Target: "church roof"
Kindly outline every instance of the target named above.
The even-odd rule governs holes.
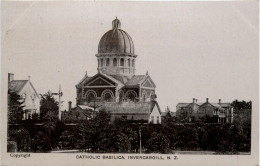
[[[129,80],[126,76],[122,75],[109,75],[112,77],[116,79],[124,84]]]
[[[107,103],[107,104],[102,107],[104,107],[106,111],[110,112],[112,114],[149,114],[151,112],[150,107],[150,103],[148,102],[144,103],[125,103],[121,104],[117,103]]]
[[[129,34],[122,30],[120,26],[121,26],[121,21],[116,18],[112,23],[113,27],[112,28],[114,29],[110,30],[103,35],[99,43],[98,49],[98,53],[127,53],[134,54],[134,45],[132,39]]]
[[[146,75],[134,75],[131,79],[127,81],[125,85],[128,86],[133,86],[137,85],[142,82],[144,78]]]
[[[28,81],[29,80],[15,80],[11,81],[8,87],[8,90],[11,92],[19,93]]]
[[[97,76],[99,75],[103,75],[105,77],[118,84],[118,85],[122,87],[122,86],[131,87],[136,86],[142,83],[145,79],[149,77],[149,75],[135,75],[130,78],[130,80],[127,76],[121,75],[109,75],[101,72],[99,73],[98,73],[94,76],[90,77],[88,76],[84,76],[84,77],[76,86],[76,87],[80,87],[85,83],[93,79]],[[151,80],[152,84],[154,82],[150,79]]]

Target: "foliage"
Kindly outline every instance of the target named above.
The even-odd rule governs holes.
[[[23,127],[19,127],[18,129],[14,129],[10,130],[8,136],[9,134],[8,141],[12,141],[16,142],[17,146],[17,150],[20,151],[25,152],[30,150],[31,142],[31,137],[29,132]]]
[[[32,140],[32,148],[33,152],[47,152],[51,150],[51,146],[49,137],[43,132],[39,131]]]
[[[58,117],[58,103],[54,97],[51,91],[48,91],[48,92],[42,95],[41,94],[40,109],[40,116],[41,118],[45,118],[47,113],[53,112],[52,113],[52,114]]]
[[[23,115],[23,107],[24,107],[23,105],[24,101],[21,97],[21,96],[14,92],[12,92],[8,91],[9,100],[8,103],[8,123],[20,123],[22,121]]]

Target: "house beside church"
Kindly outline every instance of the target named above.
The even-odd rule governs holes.
[[[182,119],[184,118],[188,118],[189,121],[196,120],[207,117],[214,118],[216,123],[233,123],[233,116],[234,118],[233,112],[233,108],[231,105],[231,103],[222,103],[220,98],[218,103],[210,102],[209,101],[207,97],[206,102],[203,103],[199,102],[198,103],[196,99],[193,99],[193,102],[189,103],[178,103],[176,107],[176,116]]]
[[[135,64],[137,56],[134,51],[134,44],[132,39],[128,33],[121,29],[121,22],[116,18],[112,23],[112,29],[105,33],[100,40],[98,47],[98,52],[96,55],[98,64],[97,68],[98,72],[94,76],[90,76],[86,73],[76,86],[76,90],[77,96],[76,101],[76,105],[85,105],[93,107],[98,105],[111,113],[111,121],[114,121],[117,117],[133,120],[144,120],[148,122],[161,123],[161,113],[157,101],[154,101],[155,97],[152,100],[152,96],[156,96],[155,91],[156,85],[148,73],[141,75],[136,75],[136,71]],[[158,109],[155,111],[152,109]]]
[[[8,73],[8,98],[10,93],[15,93],[20,95],[22,101],[23,99],[23,120],[29,119],[33,116],[31,115],[35,113],[39,114],[40,112],[40,98],[38,94],[30,80],[30,75],[29,78],[26,80],[15,80],[14,78],[14,74],[12,73]]]

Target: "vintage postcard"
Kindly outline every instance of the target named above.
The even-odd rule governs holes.
[[[202,1],[198,2],[190,1],[155,2],[119,1],[110,2],[96,1],[2,1],[1,9],[1,72],[1,165],[6,166],[23,165],[27,166],[40,165],[184,165],[215,165],[230,166],[234,165],[253,166],[258,165],[259,135],[259,1]]]

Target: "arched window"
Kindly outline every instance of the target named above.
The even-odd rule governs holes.
[[[114,100],[114,96],[112,91],[110,90],[106,90],[102,92],[102,100],[108,102],[112,102]]]
[[[124,66],[124,59],[122,57],[120,60],[120,66]]]
[[[109,66],[110,64],[110,59],[106,59],[106,66]]]
[[[130,59],[128,59],[127,62],[127,66],[130,67]]]
[[[117,59],[115,57],[113,60],[113,66],[117,66]]]
[[[100,67],[100,60],[98,58],[98,67]]]
[[[103,65],[103,59],[101,59],[101,68]]]
[[[105,95],[104,93],[103,99],[104,101],[111,102],[112,101],[112,97],[111,94],[107,93]]]
[[[132,67],[135,67],[135,60],[133,58],[132,63]]]
[[[95,100],[97,96],[95,91],[91,90],[90,90],[86,92],[86,100],[87,102],[91,102],[95,101]]]
[[[131,90],[129,91],[127,91],[125,96],[126,98],[127,99],[131,101],[136,101],[136,99],[137,95],[135,91]]]

